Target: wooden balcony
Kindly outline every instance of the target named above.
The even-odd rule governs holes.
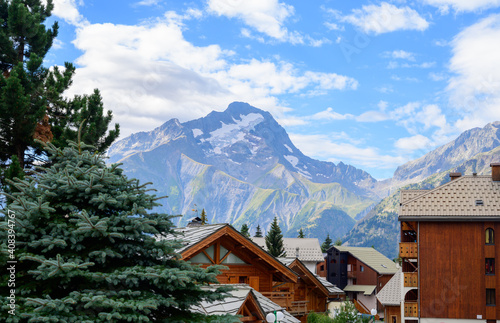
[[[261,292],[261,294],[269,299],[275,303],[290,310],[292,307],[292,301],[293,293],[291,292]]]
[[[405,258],[416,259],[418,256],[418,250],[417,243],[415,242],[401,242],[400,245],[400,256],[401,258]]]
[[[404,287],[418,287],[418,273],[416,272],[414,273],[404,273]]]
[[[404,316],[407,317],[418,317],[418,303],[414,302],[416,303],[405,303],[404,306]]]
[[[356,278],[356,272],[350,271],[347,272],[347,277],[350,278]]]

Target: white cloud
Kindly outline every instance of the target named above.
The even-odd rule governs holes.
[[[105,107],[113,111],[114,120],[122,126],[122,137],[137,131],[154,128],[172,117],[178,118],[182,121],[204,116],[214,109],[224,109],[231,101],[244,101],[263,109],[271,111],[277,118],[282,117],[287,108],[280,103],[277,96],[288,93],[296,93],[311,92],[322,93],[332,90],[356,89],[358,82],[353,79],[339,74],[300,70],[290,63],[279,59],[240,61],[236,58],[234,52],[222,49],[219,45],[195,46],[186,40],[183,35],[183,20],[193,17],[189,15],[182,16],[170,11],[162,19],[137,26],[106,24],[90,24],[77,29],[77,37],[73,43],[83,54],[76,60],[77,70],[73,84],[68,95],[90,93],[95,87],[101,90]]]
[[[419,134],[411,137],[400,138],[394,144],[396,148],[407,151],[422,150],[428,151],[433,145],[432,141],[428,138],[422,135]]]
[[[361,122],[377,122],[384,121],[390,119],[388,115],[385,113],[381,111],[368,111],[356,117],[356,121]]]
[[[389,57],[395,59],[403,59],[411,61],[415,61],[415,54],[410,52],[407,52],[403,50],[394,50],[396,51],[389,52],[385,52],[384,55],[385,57]]]
[[[450,72],[454,75],[449,79],[447,88],[450,98],[450,105],[458,109],[461,118],[456,125],[460,130],[470,129],[471,127],[482,126],[491,121],[500,120],[500,58],[498,54],[500,50],[500,14],[492,15],[465,29],[455,37],[451,43],[453,55],[449,64]]]
[[[422,31],[428,28],[429,23],[414,10],[408,7],[399,8],[386,2],[382,2],[379,6],[375,5],[365,5],[360,9],[354,9],[351,14],[340,18],[342,22],[347,22],[359,28],[366,33],[380,34],[400,30],[417,30]]]
[[[136,5],[145,6],[149,6],[156,5],[158,4],[160,0],[144,0],[137,2]]]
[[[356,146],[356,144],[348,143],[349,140],[345,138],[336,138],[336,136],[322,135],[307,135],[291,133],[290,138],[295,145],[306,155],[315,158],[326,159],[333,162],[337,162],[341,161],[365,167],[385,168],[390,169],[402,164],[407,161],[404,157],[398,156],[392,156],[380,154],[378,150],[374,148],[361,148]]]
[[[446,75],[445,75],[442,73],[436,73],[432,72],[428,74],[429,78],[430,79],[437,82],[437,81],[441,81],[446,79]]]
[[[52,14],[57,17],[61,18],[70,24],[78,27],[83,26],[88,24],[88,21],[79,13],[76,2],[75,0],[53,0],[54,8]],[[80,0],[80,5],[82,4]],[[46,3],[46,0],[43,1]]]
[[[336,112],[330,107],[325,110],[317,113],[309,117],[310,119],[317,120],[344,120],[350,118],[354,117],[353,116],[349,114],[340,114]]]
[[[441,10],[442,13],[447,13],[451,7],[457,12],[474,11],[485,9],[492,8],[500,6],[500,0],[423,0],[424,3],[437,7]]]

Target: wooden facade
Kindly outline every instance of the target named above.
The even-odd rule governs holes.
[[[220,284],[247,284],[277,304],[287,309],[288,312],[302,321],[306,323],[307,315],[310,311],[325,312],[329,293],[327,289],[307,268],[300,260],[296,259],[287,266],[266,252],[250,240],[243,236],[231,226],[227,225],[181,252],[182,259],[199,264],[205,267],[212,265],[222,265],[228,267],[216,277]]]

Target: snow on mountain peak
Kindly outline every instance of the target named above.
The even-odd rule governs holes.
[[[214,147],[214,151],[217,155],[218,151],[220,154],[220,147],[224,147],[229,146],[237,142],[245,140],[245,136],[258,124],[264,121],[264,116],[258,113],[252,113],[245,115],[240,115],[240,120],[232,118],[235,123],[229,123],[227,124],[221,121],[221,127],[209,133],[209,137],[204,140],[208,141]]]

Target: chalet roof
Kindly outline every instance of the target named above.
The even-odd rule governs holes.
[[[361,292],[365,295],[367,296],[371,295],[374,291],[376,287],[376,285],[347,285],[344,289],[345,292]]]
[[[387,283],[377,294],[376,296],[382,305],[387,306],[387,305],[392,306],[399,306],[401,302],[401,268]]]
[[[228,224],[208,224],[200,226],[190,226],[182,228],[176,228],[175,230],[179,235],[168,234],[162,236],[158,236],[158,239],[177,240],[181,240],[183,245],[184,246],[176,250],[177,253],[182,254],[184,258],[187,254],[199,252],[208,243],[212,240],[219,238],[224,235],[230,235],[237,241],[247,247],[247,252],[252,252],[260,255],[267,264],[277,270],[276,275],[287,281],[290,280],[294,282],[296,281],[297,277],[296,273],[275,258],[258,245]]]
[[[182,240],[183,247],[175,251],[178,253],[181,253],[196,244],[228,225],[229,224],[205,224],[207,225],[189,227],[179,228],[175,229],[176,232],[182,234],[176,236],[169,234],[161,238],[169,240],[177,239]]]
[[[417,220],[421,219],[430,220],[443,220],[456,219],[469,220],[474,219],[478,220],[485,219],[499,219],[500,211],[500,181],[493,181],[491,176],[475,175],[465,175],[431,190],[411,192],[411,190],[401,191],[401,204],[399,214],[399,219],[412,220]],[[476,201],[482,201],[482,205],[477,205]]]
[[[328,289],[329,293],[329,295],[334,295],[345,294],[345,292],[341,289],[327,280],[326,278],[319,276],[315,274],[316,278]]]
[[[233,290],[229,292],[230,296],[221,301],[209,302],[204,301],[197,305],[191,307],[191,310],[200,313],[208,315],[216,315],[231,314],[235,316],[249,295],[251,294],[265,314],[266,315],[271,312],[278,311],[282,311],[284,315],[284,319],[280,322],[289,323],[299,323],[300,321],[287,312],[284,308],[273,302],[246,284],[232,284]],[[203,289],[214,290],[219,287],[224,285],[214,284],[216,285],[204,286],[200,287]]]
[[[284,264],[290,268],[300,276],[300,271],[302,271],[305,276],[309,277],[313,284],[317,286],[316,288],[322,289],[326,296],[330,296],[330,291],[326,285],[322,281],[318,280],[319,276],[311,272],[303,263],[300,259],[296,258],[277,258]],[[303,279],[305,277],[300,277]]]
[[[322,253],[320,244],[317,238],[283,238],[283,242],[286,255],[287,258],[296,258],[297,250],[298,247],[299,256],[297,257],[302,261],[309,261],[319,262],[324,261],[323,253]],[[265,238],[253,237],[252,240],[264,249],[267,250],[265,242]]]
[[[379,274],[392,274],[396,273],[398,269],[395,263],[375,249],[370,247],[356,247],[338,246],[334,246],[337,250],[342,251],[349,252],[353,256],[364,263]]]

